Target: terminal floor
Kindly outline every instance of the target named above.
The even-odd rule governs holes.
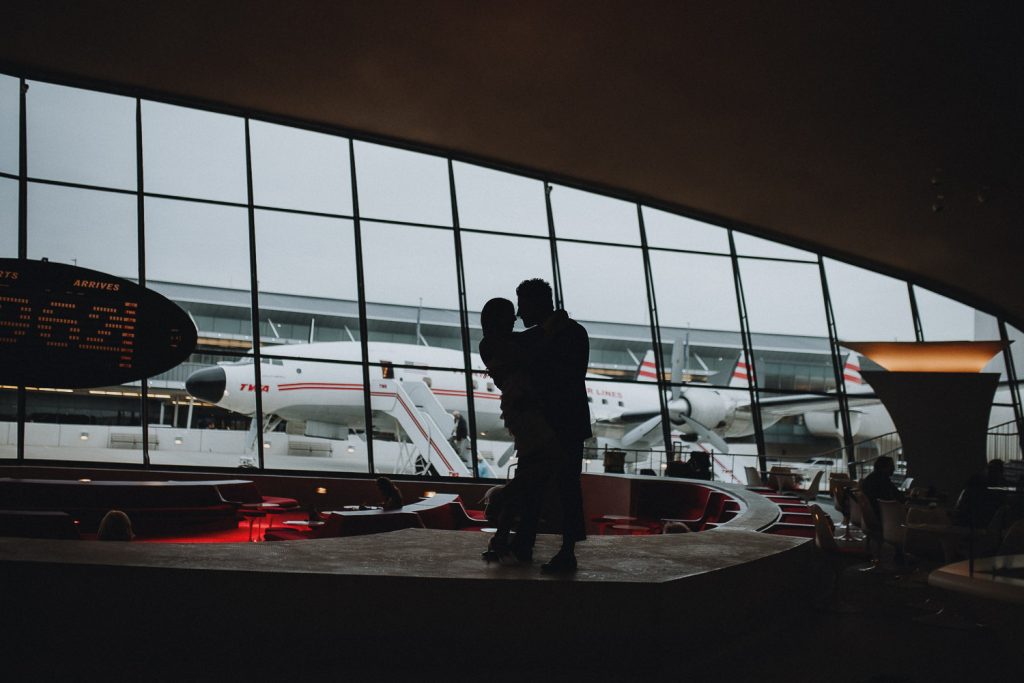
[[[841,602],[837,606],[827,599],[830,578],[823,568],[782,609],[758,588],[770,584],[770,575],[748,584],[742,596],[725,587],[713,597],[726,613],[737,599],[764,605],[762,619],[738,623],[709,619],[705,608],[690,608],[708,583],[668,594],[667,604],[656,606],[673,614],[680,631],[647,648],[630,635],[638,626],[624,613],[615,629],[596,630],[581,616],[578,625],[596,654],[610,652],[622,666],[586,670],[551,659],[540,664],[521,650],[523,639],[493,625],[507,616],[492,610],[491,591],[516,591],[518,582],[543,583],[550,590],[522,594],[558,602],[559,582],[591,587],[575,594],[595,602],[579,604],[580,615],[601,609],[600,596],[626,584],[638,585],[637,600],[644,600],[644,584],[684,581],[745,556],[794,548],[804,540],[726,531],[672,537],[595,537],[579,547],[580,571],[570,579],[542,577],[533,566],[505,568],[479,561],[485,534],[411,530],[378,536],[289,543],[171,544],[110,544],[0,539],[0,561],[32,564],[34,572],[45,562],[173,569],[177,571],[216,570],[205,582],[227,595],[252,572],[290,573],[296,577],[287,586],[298,602],[303,591],[317,596],[332,573],[374,577],[398,570],[407,578],[440,580],[423,584],[422,591],[443,591],[446,581],[481,580],[493,589],[468,590],[466,603],[452,602],[443,614],[430,609],[414,593],[398,613],[381,613],[378,619],[395,621],[384,648],[397,654],[416,647],[443,631],[449,644],[435,656],[411,665],[399,657],[362,659],[341,652],[360,611],[329,610],[314,622],[285,624],[225,614],[219,623],[195,623],[195,628],[217,631],[228,671],[208,652],[192,661],[174,640],[185,635],[180,629],[165,634],[167,651],[185,659],[189,680],[215,680],[256,674],[257,680],[288,675],[300,680],[591,681],[824,681],[836,682],[1009,680],[1021,675],[1020,644],[1024,642],[1023,610],[927,586],[927,568],[911,572],[849,569],[843,573]],[[152,680],[183,680],[174,658],[165,678],[127,653],[105,667],[118,680],[118,671]],[[146,574],[147,579],[170,587],[199,584],[173,573]],[[237,591],[254,604],[266,603],[268,596],[257,582]],[[538,559],[546,558],[557,546],[557,538],[545,536],[538,543]],[[60,601],[90,586],[62,587],[40,580],[46,591],[65,591]],[[160,592],[141,583],[124,586],[142,599]],[[338,651],[321,647],[336,629]],[[537,619],[546,619],[544,600],[535,603]],[[528,632],[536,626],[522,621],[512,631]],[[41,662],[36,680],[45,680],[48,662]],[[252,654],[238,659],[238,647]]]

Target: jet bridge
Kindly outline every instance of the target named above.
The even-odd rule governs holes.
[[[400,381],[393,379],[382,379],[371,382],[371,410],[385,413],[395,418],[417,449],[430,463],[439,475],[454,477],[473,477],[472,471],[462,460],[449,443],[448,438],[451,432],[452,418],[439,402],[428,386],[420,380]]]

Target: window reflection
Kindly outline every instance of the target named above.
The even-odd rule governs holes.
[[[0,74],[0,172],[15,174],[19,173],[19,158],[20,82],[18,78]]]
[[[142,107],[145,191],[153,193],[246,203],[248,197],[247,186],[244,123],[241,118],[152,102],[144,101]]]
[[[354,144],[358,184],[360,215],[369,219],[383,219],[446,226],[452,226],[451,195],[447,164],[444,158],[366,143],[358,142]]]
[[[28,257],[34,259],[47,259],[93,269],[130,279],[138,279],[137,247],[137,198],[132,195],[30,183],[28,189]]]
[[[31,81],[26,101],[28,174],[32,177],[135,190],[137,182],[136,143],[136,101],[131,98]]]
[[[250,125],[254,203],[258,205],[325,213],[352,215],[350,164],[347,139],[329,135],[251,120]]]
[[[458,202],[460,225],[465,228],[544,236],[549,234],[544,193],[544,184],[540,181],[464,163],[454,163],[454,171]]]

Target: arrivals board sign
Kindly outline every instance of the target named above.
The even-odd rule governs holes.
[[[94,270],[58,263],[17,259],[0,259],[0,384],[64,388],[80,388],[119,384],[149,377],[174,367],[184,361],[195,347],[198,336],[195,327],[188,314],[164,296],[126,280]]]

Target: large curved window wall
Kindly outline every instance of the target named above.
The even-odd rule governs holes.
[[[668,450],[712,450],[719,477],[742,480],[742,457],[807,457],[892,431],[891,421],[858,373],[872,365],[841,345],[843,340],[930,340],[1020,338],[1020,332],[983,313],[915,285],[793,247],[620,198],[365,139],[0,74],[0,256],[68,262],[145,283],[188,310],[199,331],[200,345],[185,364],[144,382],[86,390],[0,386],[0,458],[11,458],[334,473],[426,473],[422,439],[447,442],[459,411],[472,435],[460,450],[463,476],[503,476],[512,458],[511,442],[499,419],[498,393],[477,356],[480,310],[493,296],[513,299],[521,280],[536,276],[553,283],[558,303],[586,326],[591,338],[589,397],[595,422],[591,470],[605,448],[627,449],[629,467],[657,472]],[[224,373],[223,395],[187,391],[186,381],[210,370]],[[1015,419],[1014,392],[1000,389],[992,413],[992,425]],[[401,384],[420,420],[408,423],[395,384]],[[1000,356],[990,368],[1011,381],[1015,365]]]

